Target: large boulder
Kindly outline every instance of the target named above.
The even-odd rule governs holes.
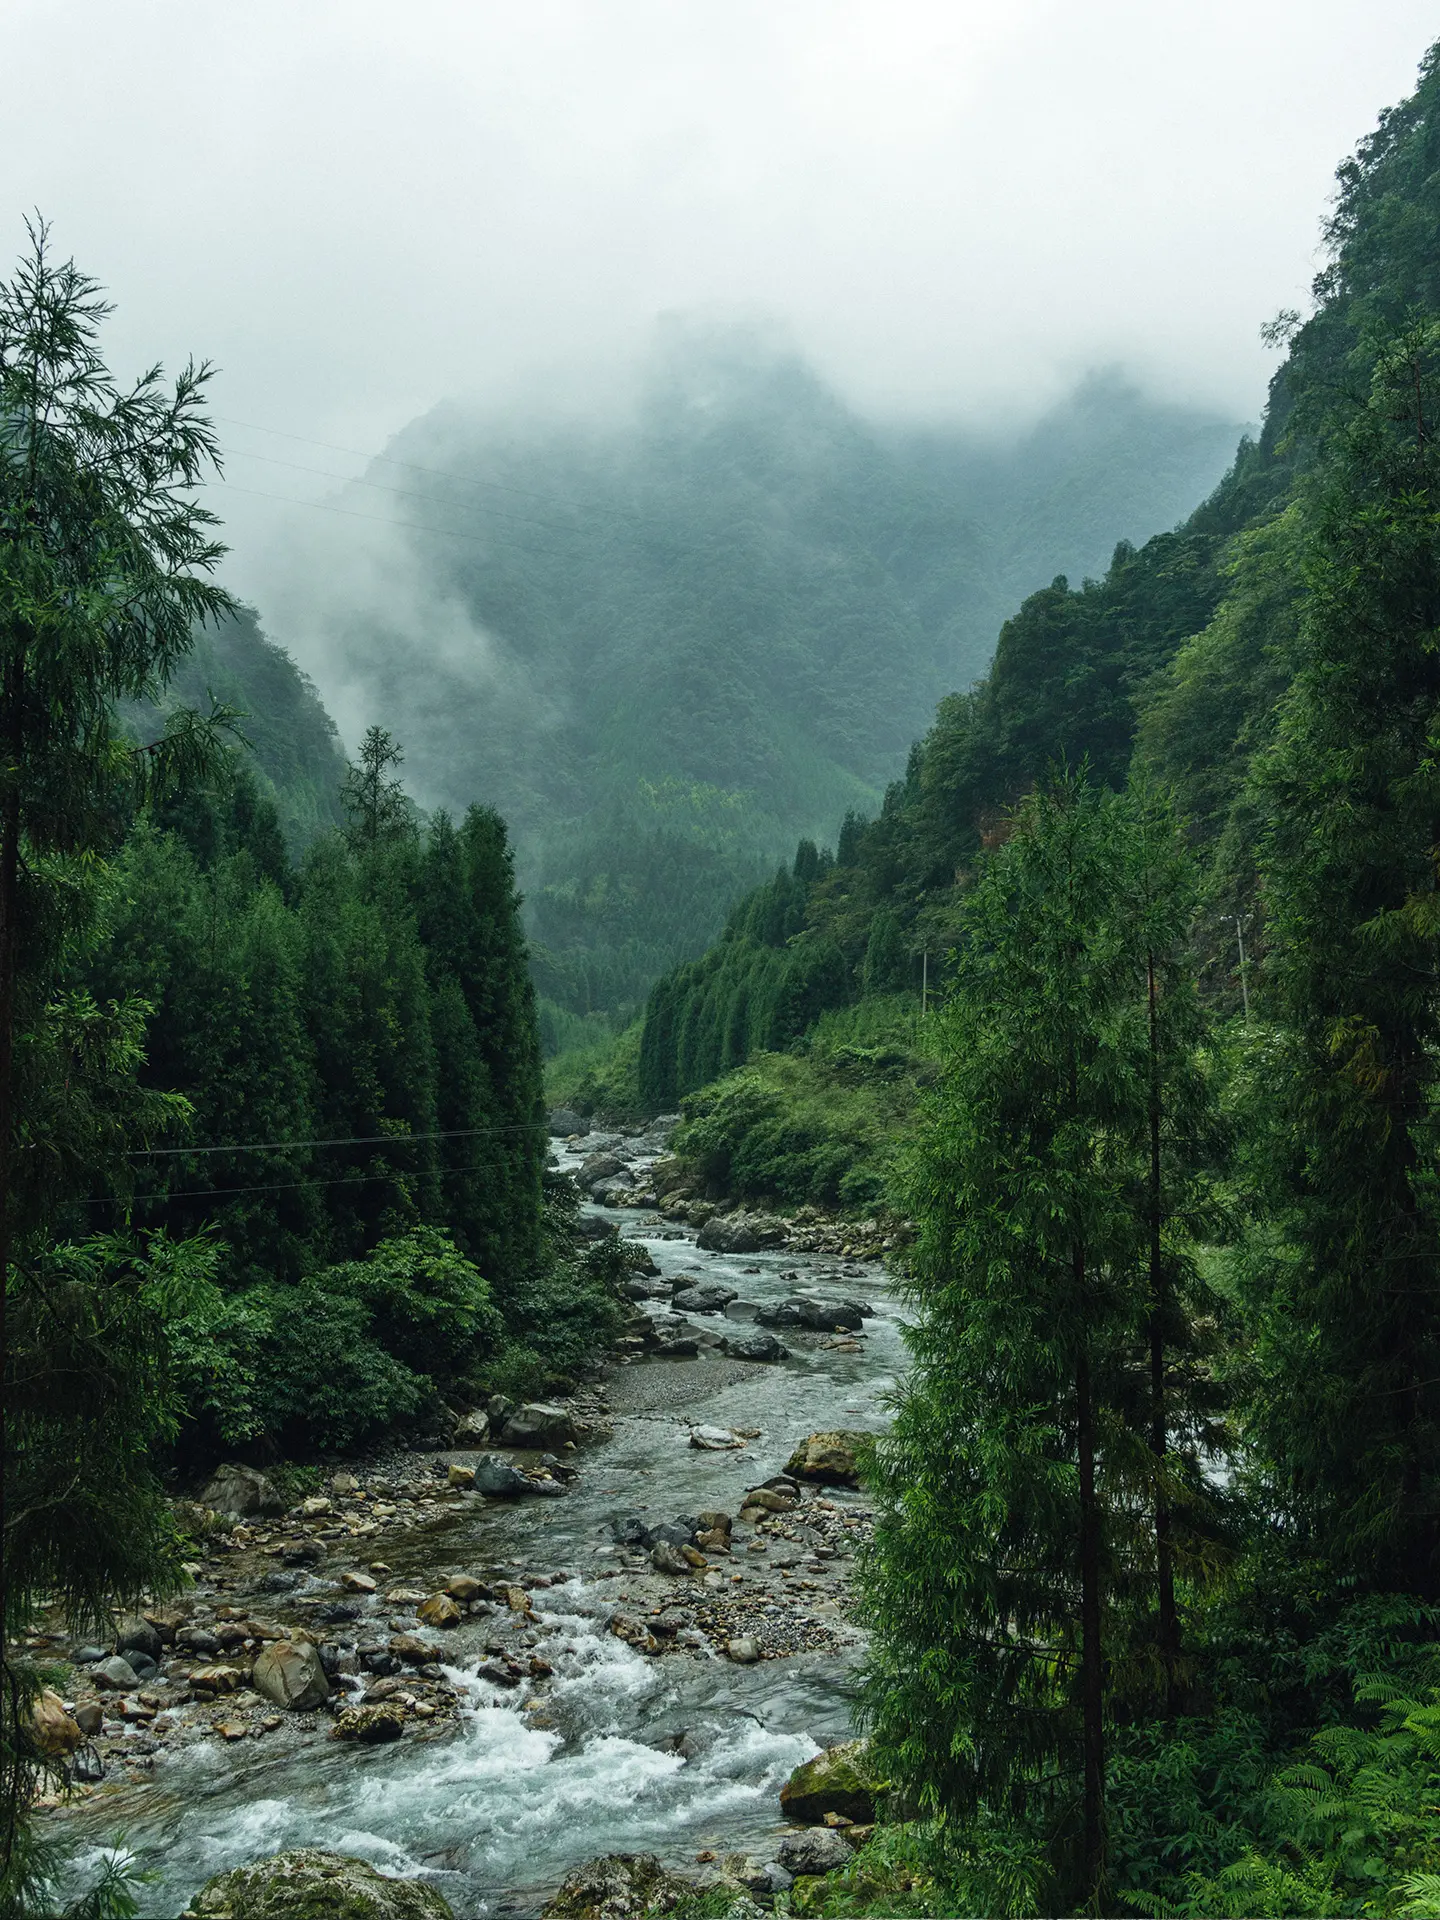
[[[590,1123],[587,1118],[570,1109],[558,1108],[550,1112],[548,1118],[548,1130],[552,1136],[559,1137],[584,1136],[590,1132]]]
[[[67,1712],[60,1696],[50,1688],[43,1688],[34,1699],[29,1710],[29,1721],[31,1734],[40,1752],[48,1758],[57,1760],[68,1758],[84,1741],[85,1735],[77,1721]]]
[[[530,1481],[511,1464],[493,1455],[482,1455],[476,1463],[474,1489],[482,1494],[493,1497],[512,1497],[531,1491]]]
[[[711,1215],[697,1235],[697,1246],[703,1250],[734,1254],[749,1253],[780,1246],[784,1243],[786,1231],[784,1223],[769,1216],[742,1212]]]
[[[251,1676],[251,1684],[255,1690],[281,1708],[292,1711],[308,1711],[321,1705],[329,1696],[331,1689],[317,1647],[313,1644],[276,1641],[267,1644],[256,1657]]]
[[[840,1329],[851,1331],[859,1330],[863,1324],[864,1314],[862,1307],[856,1302],[827,1302],[805,1297],[798,1297],[758,1309],[756,1315],[757,1324],[768,1327],[801,1328],[813,1331],[830,1332]]]
[[[284,1503],[265,1476],[255,1469],[236,1462],[219,1467],[200,1497],[202,1505],[228,1517],[240,1519],[255,1515],[277,1515],[284,1511]]]
[[[787,1463],[786,1474],[811,1481],[831,1485],[859,1486],[859,1457],[875,1437],[872,1433],[853,1431],[831,1431],[812,1434],[798,1445]]]
[[[678,1312],[721,1313],[738,1296],[736,1290],[719,1282],[703,1280],[679,1289],[672,1297],[672,1306]]]
[[[847,1865],[853,1857],[852,1849],[837,1830],[822,1826],[788,1834],[781,1840],[777,1850],[778,1863],[792,1875],[818,1875],[827,1874]]]
[[[773,1333],[760,1329],[748,1333],[729,1336],[723,1341],[723,1351],[731,1358],[760,1363],[782,1361],[788,1357],[788,1351]]]
[[[582,1162],[576,1173],[576,1180],[581,1187],[587,1189],[604,1180],[611,1179],[628,1171],[626,1163],[613,1153],[602,1152],[589,1155]]]
[[[453,1920],[450,1905],[436,1888],[421,1881],[382,1875],[364,1861],[308,1847],[283,1853],[213,1877],[196,1895],[182,1920]]]
[[[451,1445],[457,1448],[463,1448],[483,1445],[490,1436],[490,1419],[486,1409],[477,1409],[463,1415],[458,1419],[451,1437]]]
[[[572,1872],[542,1911],[542,1920],[642,1920],[671,1912],[680,1900],[696,1891],[691,1881],[665,1868],[654,1854],[611,1854],[589,1861]]]
[[[868,1825],[876,1819],[876,1800],[885,1787],[868,1762],[868,1742],[854,1741],[834,1746],[796,1768],[780,1790],[781,1809],[787,1818],[803,1825],[820,1826],[828,1813],[838,1815],[855,1824]],[[816,1871],[807,1867],[791,1871]]]
[[[117,1626],[115,1649],[118,1654],[127,1656],[133,1653],[139,1653],[156,1662],[160,1659],[162,1651],[162,1637],[157,1627],[143,1616],[136,1614],[122,1617]]]
[[[576,1440],[576,1431],[573,1416],[566,1407],[544,1403],[531,1403],[518,1407],[506,1420],[501,1437],[503,1444],[513,1447],[530,1448],[552,1448]]]

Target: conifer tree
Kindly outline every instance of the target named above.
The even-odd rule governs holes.
[[[1310,504],[1298,670],[1283,704],[1277,741],[1257,773],[1258,792],[1273,821],[1260,859],[1269,948],[1264,967],[1268,1005],[1282,1025],[1269,1082],[1282,1104],[1271,1197],[1294,1254],[1270,1265],[1255,1305],[1265,1385],[1253,1421],[1286,1501],[1314,1545],[1352,1576],[1433,1595],[1440,1591],[1440,1219],[1435,1186],[1437,1046],[1440,1042],[1440,774],[1440,531],[1440,326],[1427,322],[1393,338],[1377,356],[1369,400],[1336,430]]]

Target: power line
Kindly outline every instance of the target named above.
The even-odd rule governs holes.
[[[390,1170],[329,1177],[306,1176],[290,1181],[227,1187],[210,1187],[125,1197],[113,1194],[88,1197],[71,1203],[84,1206],[109,1204],[124,1208],[165,1204],[188,1198],[210,1199],[225,1196],[277,1192],[306,1187],[327,1187],[339,1184],[362,1184],[373,1181],[402,1181],[408,1179],[448,1177],[487,1169],[490,1163],[482,1162],[459,1167],[439,1167],[426,1170],[421,1174]]]
[[[323,1138],[323,1139],[237,1143],[213,1143],[197,1145],[133,1150],[124,1157],[128,1159],[236,1153],[256,1151],[295,1151],[320,1148],[377,1144],[402,1145],[453,1138],[464,1138],[548,1130],[541,1122],[531,1122],[481,1128],[415,1133]]]

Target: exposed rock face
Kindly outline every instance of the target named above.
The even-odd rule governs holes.
[[[876,1818],[876,1801],[884,1786],[868,1764],[868,1743],[856,1740],[832,1747],[796,1768],[779,1793],[782,1810],[788,1819],[807,1825],[820,1825],[828,1814],[835,1814],[857,1824],[868,1825]],[[804,1867],[798,1871],[815,1871]]]
[[[567,1408],[544,1403],[529,1403],[516,1409],[505,1422],[501,1439],[506,1446],[531,1448],[538,1447],[551,1448],[576,1440],[576,1432],[573,1417]]]
[[[279,1641],[267,1644],[257,1656],[251,1673],[251,1686],[275,1704],[290,1711],[306,1711],[319,1706],[330,1695],[330,1684],[321,1661],[319,1649],[313,1645]]]
[[[714,1215],[707,1220],[697,1237],[696,1245],[703,1250],[734,1254],[754,1252],[783,1245],[786,1231],[783,1222],[766,1215],[738,1212],[724,1215]]]
[[[239,1518],[260,1514],[277,1515],[283,1511],[283,1502],[264,1475],[250,1467],[232,1463],[219,1467],[201,1496],[201,1503],[224,1515]]]
[[[805,1479],[831,1485],[859,1486],[858,1454],[876,1437],[871,1433],[852,1431],[833,1431],[812,1434],[797,1447],[787,1464],[786,1473]]]
[[[363,1861],[315,1849],[296,1849],[211,1878],[192,1901],[184,1920],[453,1920],[449,1905],[436,1888],[420,1881],[384,1876]]]
[[[577,1869],[563,1883],[552,1901],[543,1910],[543,1920],[642,1920],[669,1913],[683,1896],[695,1892],[692,1882],[665,1869],[654,1854],[613,1854],[590,1861]]]

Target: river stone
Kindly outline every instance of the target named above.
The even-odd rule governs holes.
[[[388,1644],[388,1651],[404,1664],[419,1667],[441,1662],[443,1650],[436,1644],[428,1642],[415,1635],[402,1633],[392,1637]]]
[[[477,1446],[484,1443],[490,1436],[490,1417],[484,1409],[477,1409],[458,1418],[452,1437],[452,1444],[457,1447]]]
[[[528,1403],[517,1408],[505,1422],[501,1438],[506,1446],[530,1448],[548,1448],[575,1441],[577,1437],[572,1413],[566,1407],[544,1403]]]
[[[117,1628],[115,1643],[116,1652],[122,1655],[139,1652],[158,1662],[162,1649],[162,1636],[154,1624],[139,1615],[130,1615],[121,1619]]]
[[[738,1296],[737,1291],[721,1283],[707,1280],[684,1287],[672,1296],[672,1307],[679,1312],[720,1313]]]
[[[800,1503],[795,1497],[762,1486],[747,1492],[743,1497],[742,1508],[747,1507],[763,1509],[771,1513],[787,1513],[795,1510]]]
[[[530,1481],[512,1465],[493,1455],[483,1455],[476,1463],[475,1489],[483,1494],[494,1497],[510,1497],[531,1491]]]
[[[43,1755],[53,1759],[69,1757],[82,1743],[85,1735],[77,1721],[66,1711],[61,1697],[51,1689],[43,1688],[31,1703],[29,1711],[29,1729],[35,1744]]]
[[[847,1865],[853,1858],[853,1851],[838,1831],[822,1826],[788,1834],[783,1837],[777,1850],[778,1863],[791,1875],[810,1874],[827,1874]]]
[[[681,1575],[690,1573],[690,1564],[684,1556],[682,1549],[662,1539],[652,1548],[650,1557],[652,1566],[659,1572],[671,1575]]]
[[[738,1636],[728,1640],[726,1650],[730,1659],[737,1664],[753,1664],[759,1661],[761,1657],[758,1641],[752,1636]]]
[[[403,1710],[399,1705],[386,1702],[342,1709],[337,1716],[332,1738],[356,1741],[363,1744],[382,1744],[401,1738],[404,1722]],[[307,1912],[302,1920],[310,1920]]]
[[[317,1707],[330,1696],[330,1687],[318,1649],[315,1645],[279,1641],[267,1644],[257,1656],[251,1673],[251,1684],[255,1690],[281,1708],[293,1711],[306,1711]]]
[[[767,1363],[781,1362],[788,1357],[788,1350],[773,1334],[761,1328],[749,1333],[727,1337],[723,1343],[723,1351],[731,1358],[752,1362]]]
[[[444,1590],[451,1598],[463,1604],[477,1600],[492,1598],[491,1591],[488,1585],[473,1576],[464,1574],[454,1576],[447,1581]]]
[[[565,1108],[558,1108],[551,1111],[548,1116],[548,1130],[552,1136],[564,1138],[587,1135],[591,1131],[589,1120],[573,1110]]]
[[[215,1634],[202,1627],[183,1627],[176,1633],[176,1648],[205,1657],[212,1657],[220,1652],[220,1642]]]
[[[610,1152],[597,1152],[589,1155],[582,1162],[576,1173],[576,1180],[582,1188],[589,1188],[603,1180],[611,1179],[628,1171],[625,1162]]]
[[[542,1920],[643,1920],[670,1912],[682,1899],[696,1891],[689,1880],[665,1868],[654,1854],[614,1854],[591,1860],[572,1872],[542,1911]]]
[[[700,1230],[696,1243],[700,1249],[730,1254],[750,1253],[782,1245],[786,1236],[784,1223],[769,1216],[743,1212],[712,1215]]]
[[[443,1629],[457,1626],[463,1617],[459,1605],[443,1591],[432,1594],[417,1607],[417,1616],[421,1623],[429,1627]]]
[[[265,1476],[253,1468],[235,1463],[220,1466],[200,1497],[202,1504],[225,1516],[239,1519],[254,1515],[277,1515],[284,1511],[284,1503]]]
[[[359,1594],[373,1594],[377,1589],[377,1581],[373,1576],[352,1570],[340,1574],[340,1585],[347,1591]]]
[[[454,1463],[450,1463],[447,1469],[447,1483],[449,1487],[462,1491],[473,1489],[475,1482],[475,1472],[473,1468]]]
[[[692,1429],[688,1440],[692,1448],[709,1451],[737,1449],[743,1447],[744,1441],[731,1430],[703,1425]]]
[[[90,1677],[98,1690],[130,1691],[138,1684],[139,1677],[130,1662],[122,1656],[116,1655],[98,1663],[91,1668]]]
[[[823,1484],[857,1486],[859,1482],[858,1455],[876,1438],[873,1433],[853,1431],[830,1431],[812,1434],[798,1445],[787,1464],[786,1473]]]
[[[832,1747],[796,1768],[780,1790],[780,1806],[787,1819],[807,1825],[820,1825],[830,1813],[858,1824],[871,1824],[876,1816],[876,1800],[884,1785],[868,1762],[868,1742],[852,1741]]]
[[[308,1847],[286,1852],[219,1875],[208,1881],[191,1903],[183,1920],[451,1920],[452,1909],[436,1888],[422,1881],[384,1876],[364,1861]]]

